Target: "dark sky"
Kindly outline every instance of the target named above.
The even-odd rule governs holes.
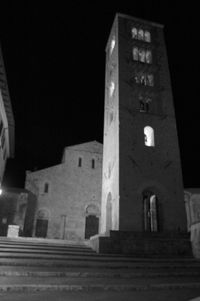
[[[0,36],[7,76],[16,125],[16,146],[15,159],[8,160],[4,182],[5,186],[23,187],[24,183],[25,170],[41,169],[60,163],[63,147],[93,140],[103,141],[104,82],[105,54],[104,50],[114,17],[116,12],[123,13],[161,23],[165,25],[165,34],[170,68],[182,163],[184,182],[185,187],[200,187],[200,178],[198,174],[200,167],[200,140],[198,132],[200,127],[199,101],[200,71],[199,20],[197,4],[193,7],[178,1],[165,1],[147,0],[145,1],[123,1],[118,5],[111,1],[104,2],[86,1],[74,2],[65,1],[66,7],[57,1],[49,5],[28,1],[23,5],[19,0],[13,5],[9,2],[9,7],[1,8],[0,27]]]

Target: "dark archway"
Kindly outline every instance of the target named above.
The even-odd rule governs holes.
[[[95,235],[98,234],[99,228],[99,218],[97,216],[93,215],[90,215],[86,216],[85,235],[85,239],[89,239],[90,237]]]
[[[99,216],[100,214],[99,209],[95,204],[91,204],[86,208],[86,212],[85,229],[85,239],[89,239],[90,237],[95,235],[98,234],[99,230]]]
[[[156,194],[151,191],[147,191],[143,192],[143,205],[144,223],[144,231],[149,232],[158,232],[159,230],[159,220],[158,203],[158,199],[156,195]]]
[[[48,210],[43,209],[41,210],[39,210],[37,216],[36,225],[35,236],[37,237],[46,238],[48,229],[48,225],[49,215],[47,211]]]

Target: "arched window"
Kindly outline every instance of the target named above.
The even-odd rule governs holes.
[[[49,188],[49,184],[47,183],[45,183],[44,186],[44,193],[48,193]]]
[[[134,39],[137,39],[137,32],[138,34],[137,28],[133,27],[131,31],[132,35],[133,40]]]
[[[138,32],[138,40],[143,40],[144,38],[144,33],[143,29],[139,29]]]
[[[115,36],[113,36],[113,37],[110,44],[110,56],[111,56],[114,49],[116,41],[115,43]]]
[[[147,77],[147,85],[150,86],[154,86],[154,78],[153,74],[148,74]]]
[[[146,53],[146,63],[151,64],[152,62],[152,54],[150,50],[147,50]]]
[[[151,35],[149,31],[145,31],[144,35],[144,39],[145,41],[150,43],[151,41]]]
[[[82,158],[79,157],[78,162],[78,167],[81,167],[82,165]]]
[[[95,167],[95,159],[92,159],[92,169],[96,168]]]
[[[115,86],[115,84],[112,80],[109,87],[109,96],[112,97],[114,92]]]
[[[146,146],[153,147],[155,146],[154,131],[154,129],[152,127],[148,126],[147,125],[144,129],[144,142]]]
[[[139,49],[138,56],[139,54],[139,61],[141,62],[145,62],[145,50],[143,49]]]
[[[135,47],[133,49],[133,60],[139,61],[138,60],[138,49],[139,48]]]

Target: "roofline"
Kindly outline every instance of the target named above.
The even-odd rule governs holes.
[[[134,17],[129,15],[120,13],[116,13],[117,18],[118,17],[121,17],[133,20],[134,21],[141,22],[145,24],[155,26],[160,28],[164,28],[164,25],[159,23],[154,22],[139,18]]]

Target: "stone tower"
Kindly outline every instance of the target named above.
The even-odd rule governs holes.
[[[107,237],[124,240],[128,235],[131,241],[133,236],[148,237],[159,237],[173,233],[177,237],[186,230],[186,217],[184,204],[181,166],[171,85],[162,25],[130,17],[125,15],[117,14],[115,18],[106,49],[105,107],[104,128],[103,173],[102,186],[101,227],[100,232],[104,237],[104,246]],[[133,251],[139,248],[134,246]],[[126,236],[122,235],[125,230]]]

